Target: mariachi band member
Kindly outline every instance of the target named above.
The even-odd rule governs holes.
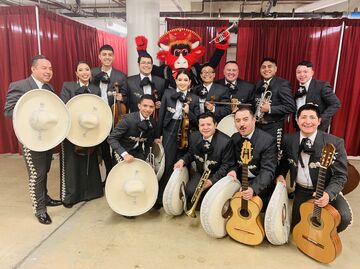
[[[114,50],[111,45],[105,44],[99,49],[99,53],[98,57],[101,63],[101,67],[96,67],[91,70],[93,83],[99,87],[101,91],[101,98],[110,106],[114,105],[116,101],[120,101],[126,102],[123,98],[122,93],[126,92],[127,85],[126,87],[127,78],[125,74],[119,70],[113,67],[114,56]],[[101,155],[104,161],[106,169],[106,175],[108,175],[113,165],[109,144],[105,141],[101,143]],[[116,83],[120,86],[121,90],[120,94],[114,91],[114,84]]]
[[[230,98],[231,100],[235,98],[238,101],[243,104],[253,104],[254,102],[255,85],[247,81],[243,80],[239,78],[239,69],[238,64],[234,61],[227,61],[224,67],[224,78],[216,81],[215,83],[220,84],[227,87],[229,91]],[[237,106],[235,105],[231,107],[233,113],[237,110]]]
[[[102,182],[98,162],[98,156],[96,148],[86,148],[78,147],[73,144],[66,138],[61,145],[60,171],[61,185],[61,199],[64,206],[70,208],[75,204],[81,201],[88,201],[103,196]],[[60,97],[65,104],[73,97],[80,94],[87,93],[93,94],[101,96],[100,88],[91,83],[90,84],[91,74],[90,66],[86,63],[81,61],[77,64],[75,73],[78,81],[64,82],[60,93]]]
[[[146,94],[140,98],[138,105],[139,111],[127,114],[124,117],[110,134],[108,138],[108,142],[114,152],[118,163],[122,159],[127,162],[131,162],[135,158],[146,160],[150,148],[155,140],[160,143],[159,139],[156,140],[156,122],[151,116],[155,109],[155,102],[153,96]]]
[[[256,105],[255,109],[256,109],[255,115],[257,119],[256,126],[267,132],[276,138],[281,135],[282,137],[284,120],[288,114],[293,113],[296,111],[295,103],[292,95],[290,82],[286,80],[277,76],[276,77],[277,67],[277,63],[275,59],[267,57],[262,60],[260,68],[260,73],[263,79],[256,83],[255,98]]]
[[[29,177],[29,187],[33,210],[36,217],[41,224],[51,224],[52,221],[47,212],[47,206],[57,206],[61,205],[61,201],[50,198],[47,189],[47,176],[50,169],[52,158],[52,149],[43,152],[33,151],[27,148],[23,145],[24,158]],[[31,75],[26,79],[13,82],[9,85],[4,112],[5,116],[12,118],[15,105],[22,95],[33,89],[45,89],[54,92],[54,88],[49,83],[53,75],[52,65],[48,58],[42,55],[38,55],[32,58],[31,69]]]
[[[291,188],[296,182],[295,189],[295,194],[292,212],[292,218],[291,229],[300,221],[300,207],[302,203],[312,198],[316,188],[318,179],[319,169],[318,165],[322,152],[322,148],[329,143],[335,145],[336,157],[334,161],[327,170],[325,177],[325,183],[323,195],[313,203],[320,207],[324,207],[330,203],[339,213],[341,217],[341,221],[337,229],[338,232],[345,230],[352,221],[352,212],[349,204],[341,192],[347,180],[347,156],[344,145],[344,140],[322,131],[318,129],[321,123],[320,112],[318,106],[310,103],[300,107],[297,113],[296,120],[301,131],[285,135],[282,143],[283,155],[278,170],[278,174],[277,181],[281,182],[286,185],[285,176],[290,169],[290,174]]]
[[[138,111],[138,102],[142,95],[147,94],[154,96],[155,100],[156,109],[158,110],[161,105],[161,99],[164,92],[165,84],[165,80],[159,77],[155,76],[151,74],[153,66],[153,59],[149,54],[145,53],[141,53],[138,58],[139,74],[132,76],[128,77],[127,82],[127,103],[129,112],[134,112]]]
[[[335,94],[332,87],[330,86],[329,82],[317,80],[313,78],[314,73],[313,66],[312,62],[308,61],[302,61],[297,65],[296,72],[296,77],[299,83],[299,88],[295,94],[295,98],[297,109],[306,103],[312,103],[317,104],[320,111],[321,123],[318,130],[326,131],[330,125],[331,119],[332,117],[341,106],[340,100],[338,98]],[[294,116],[294,127],[298,129],[295,119],[295,113]]]
[[[234,115],[235,126],[238,132],[232,135],[231,139],[234,145],[234,151],[235,165],[227,175],[230,176],[234,179],[242,180],[242,164],[240,160],[240,156],[243,143],[246,140],[250,140],[252,147],[252,158],[248,166],[248,172],[249,186],[247,190],[241,192],[243,199],[250,200],[254,195],[259,195],[263,202],[263,211],[265,211],[275,185],[273,183],[275,176],[275,172],[277,163],[276,154],[277,150],[276,147],[275,138],[269,134],[255,126],[256,120],[251,106],[241,105]]]
[[[225,102],[230,103],[229,90],[224,86],[214,83],[215,75],[215,69],[211,64],[207,63],[200,67],[200,75],[202,83],[194,88],[193,92],[199,96],[200,114],[208,111],[214,113],[215,119],[217,123],[224,117],[231,113],[231,109],[229,105],[215,104],[214,101],[219,102]]]
[[[162,178],[159,184],[159,192],[157,206],[160,207],[162,202],[162,194],[169,179],[173,171],[174,163],[187,151],[188,147],[182,148],[181,143],[188,143],[189,131],[196,128],[197,122],[197,118],[199,114],[199,97],[189,91],[192,82],[189,71],[182,69],[177,74],[175,79],[177,87],[176,89],[170,88],[166,90],[162,98],[159,116],[158,128],[159,136],[162,136],[162,143],[164,147],[165,156],[165,170]],[[188,141],[184,141],[185,138]]]
[[[211,112],[202,113],[198,118],[198,125],[199,131],[192,132],[190,135],[189,144],[189,150],[174,165],[174,169],[183,167],[184,166],[189,166],[194,160],[196,165],[196,173],[190,178],[185,190],[187,202],[189,204],[199,182],[199,181],[205,170],[209,170],[210,174],[203,187],[205,191],[227,174],[227,173],[234,164],[233,151],[233,144],[231,140],[227,135],[216,129],[216,122],[214,114]],[[205,194],[206,191],[202,193]]]

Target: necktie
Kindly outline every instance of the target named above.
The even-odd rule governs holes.
[[[49,84],[45,83],[42,85],[42,89],[43,89],[47,90],[52,91],[52,90]]]
[[[213,149],[212,145],[211,144],[208,140],[202,140],[202,151],[205,155],[206,154],[210,153]]]
[[[138,129],[141,130],[139,131],[144,133],[146,132],[150,129],[154,128],[153,127],[150,121],[151,120],[143,120],[138,123]]]
[[[141,80],[140,85],[142,87],[146,86],[150,84],[151,84],[151,82],[149,78],[150,77],[145,77]]]
[[[230,91],[234,91],[236,89],[236,85],[231,82],[228,82],[226,85]]]
[[[295,94],[295,98],[298,99],[296,98],[301,98],[303,96],[307,94],[307,92],[305,86],[302,86],[300,85],[296,93]]]
[[[204,85],[202,88],[201,87],[198,93],[198,96],[201,98],[206,98],[206,97],[208,93],[207,89]]]
[[[299,146],[299,150],[298,157],[301,165],[304,169],[304,164],[301,156],[301,152],[304,152],[305,154],[312,155],[314,153],[314,149],[312,145],[311,140],[308,138],[303,138]]]

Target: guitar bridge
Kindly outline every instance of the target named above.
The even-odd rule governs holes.
[[[303,238],[316,246],[321,248],[322,249],[326,248],[323,246],[325,245],[323,245],[308,237],[304,235],[302,235]]]
[[[237,228],[234,228],[235,230],[243,232],[248,234],[255,235],[253,234],[255,233],[251,232]]]

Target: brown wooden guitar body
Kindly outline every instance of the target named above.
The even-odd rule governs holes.
[[[259,245],[263,241],[265,234],[263,226],[261,222],[260,214],[263,204],[261,198],[255,195],[251,200],[248,200],[248,210],[249,216],[244,216],[241,212],[242,205],[242,200],[240,192],[237,192],[233,197],[230,204],[232,211],[232,215],[229,219],[226,224],[226,230],[230,237],[239,242],[249,245]]]
[[[329,204],[321,209],[321,220],[320,226],[314,225],[311,219],[314,207],[314,198],[302,204],[300,208],[301,221],[294,227],[293,234],[293,238],[297,246],[303,253],[320,262],[325,263],[330,263],[341,253],[342,247],[341,241],[337,233],[337,226],[339,225],[341,218],[337,210]]]

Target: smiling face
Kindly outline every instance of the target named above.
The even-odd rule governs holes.
[[[296,119],[298,125],[302,134],[306,137],[308,137],[314,134],[321,122],[321,118],[319,118],[314,110],[302,110],[300,114]]]
[[[241,135],[242,136],[247,136],[252,133],[255,127],[256,120],[254,116],[247,110],[240,110],[236,112],[234,116],[235,125],[238,131]]]
[[[314,73],[312,67],[308,67],[304,65],[298,65],[296,69],[296,77],[300,84],[304,85],[307,82],[311,79]]]
[[[103,67],[107,68],[111,68],[114,59],[114,55],[113,51],[109,50],[102,50],[99,54],[99,58],[101,62],[102,66]]]
[[[225,65],[224,70],[224,75],[227,81],[232,82],[233,82],[238,78],[239,70],[238,65],[234,63],[229,63]]]
[[[49,60],[43,59],[38,59],[35,65],[31,67],[31,69],[33,77],[43,83],[48,83],[51,79],[53,75],[53,73],[52,66]]]
[[[154,104],[153,100],[147,99],[143,99],[139,105],[138,103],[138,107],[140,112],[144,118],[149,118],[153,113],[155,108],[155,104]]]
[[[204,85],[208,85],[212,83],[214,81],[215,77],[215,73],[214,69],[210,66],[204,66],[201,71],[200,76],[202,80]]]
[[[269,61],[264,61],[261,66],[260,69],[260,73],[263,78],[263,79],[268,80],[276,75],[277,69],[277,68],[276,64]]]
[[[191,82],[187,74],[182,73],[178,75],[176,79],[176,83],[177,87],[180,91],[185,92],[189,89]]]
[[[213,118],[211,117],[205,117],[207,118],[203,118],[199,119],[199,130],[203,137],[206,139],[210,138],[215,132],[216,128],[216,124],[213,122]]]
[[[144,75],[145,76],[149,76],[151,74],[153,65],[152,60],[151,58],[145,57],[141,57],[140,61],[139,62],[139,67],[140,73]]]
[[[77,77],[79,81],[86,85],[87,85],[91,77],[91,71],[89,66],[85,63],[82,63],[78,64],[76,72],[75,72]]]

